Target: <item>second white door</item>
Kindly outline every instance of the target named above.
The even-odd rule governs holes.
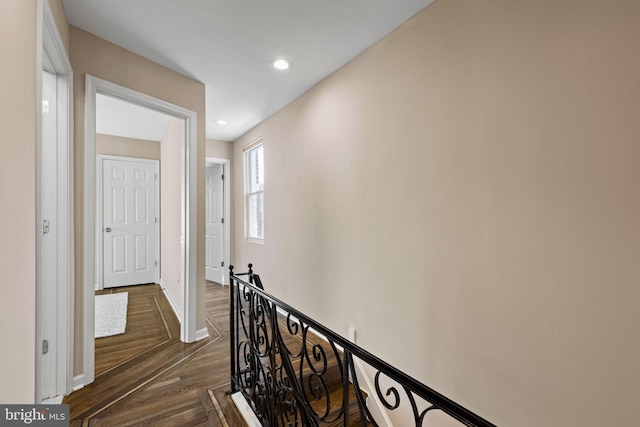
[[[214,164],[206,167],[206,199],[205,203],[206,229],[206,280],[224,284],[224,270],[223,233],[224,229],[223,224],[224,201],[223,192],[223,165],[219,164]]]
[[[156,193],[156,161],[103,159],[103,186],[102,190],[103,204],[103,282],[105,288],[157,282],[157,271],[156,246],[158,242],[157,236]]]

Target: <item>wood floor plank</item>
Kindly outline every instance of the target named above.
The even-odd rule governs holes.
[[[179,341],[179,323],[158,284],[106,290],[101,293],[129,292],[129,303],[126,334],[96,340],[96,379],[92,384],[71,394],[63,402],[70,404],[71,426],[224,426],[209,390],[222,387],[229,383],[229,362],[228,287],[207,282],[207,326],[209,330],[209,338],[188,345]]]
[[[163,321],[164,315],[158,300],[165,299],[159,285],[149,285],[133,286],[110,289],[106,292],[113,293],[128,292],[127,328],[125,334],[95,339],[95,375],[99,376],[124,362],[144,353],[159,344],[172,338],[175,331],[171,331]],[[98,294],[106,291],[99,291]]]

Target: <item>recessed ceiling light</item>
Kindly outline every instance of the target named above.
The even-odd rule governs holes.
[[[226,120],[220,119],[216,121],[216,125],[217,124],[221,126],[227,125],[229,123]]]
[[[278,58],[279,59],[275,59],[271,62],[273,67],[279,70],[285,70],[291,67],[292,63],[286,59]]]

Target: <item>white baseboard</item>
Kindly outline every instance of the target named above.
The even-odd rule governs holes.
[[[162,279],[159,280],[162,289],[169,303],[177,317],[179,322],[182,324],[182,322],[183,318],[180,310],[170,294],[170,293],[167,292],[166,288],[167,288]]]
[[[360,380],[360,390],[363,389],[367,394],[367,406],[376,420],[379,426],[384,427],[394,426],[389,416],[387,411],[378,397],[373,382],[373,380],[369,375],[362,362],[354,356],[353,360],[355,366],[358,371],[358,380],[364,379],[365,387]]]
[[[241,415],[248,427],[262,427],[256,416],[245,399],[239,391],[231,395],[233,401]]]
[[[206,338],[209,336],[208,331],[208,330],[206,327],[196,331],[196,333],[195,340],[198,341]]]
[[[72,390],[75,391],[82,389],[85,386],[84,381],[84,374],[81,374],[73,377],[72,386]]]
[[[55,405],[62,404],[62,403],[64,396],[60,395],[61,396],[57,396],[50,398],[42,400],[41,404],[48,405]]]

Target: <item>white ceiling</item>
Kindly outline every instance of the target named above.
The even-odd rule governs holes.
[[[108,0],[63,0],[69,23],[205,84],[206,88],[206,138],[232,141],[271,115],[356,56],[434,0]],[[270,61],[278,57],[288,58],[294,65],[285,72],[271,68]],[[226,127],[215,124],[218,119],[227,120]]]

